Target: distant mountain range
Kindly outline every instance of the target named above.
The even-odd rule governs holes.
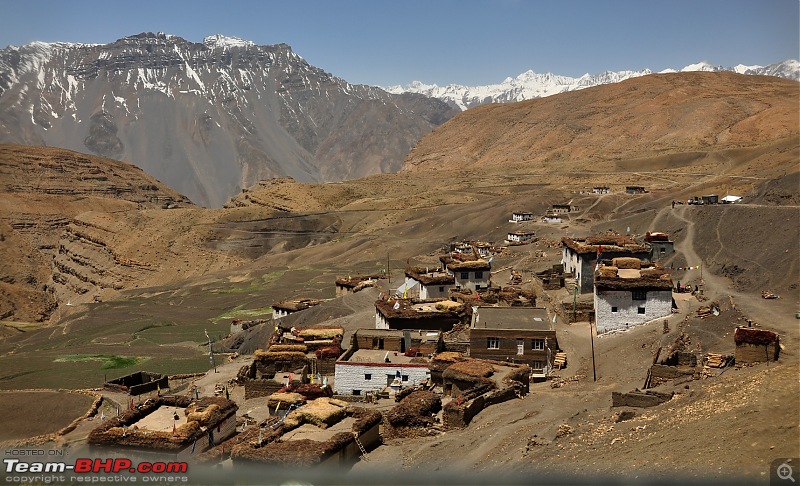
[[[439,100],[416,94],[390,94],[380,88],[349,83],[307,63],[287,45],[258,46],[249,41],[220,35],[208,36],[201,44],[161,33],[142,33],[102,45],[37,42],[0,49],[0,143],[55,146],[131,162],[202,206],[220,207],[235,194],[261,180],[286,175],[305,182],[339,181],[399,170],[410,148],[429,131],[458,112]]]
[[[463,109],[482,104],[519,101],[651,74],[650,70],[611,72],[577,78],[528,72],[497,85],[481,87],[413,85],[386,89],[349,83],[308,63],[285,44],[261,46],[240,38],[212,35],[198,43],[162,33],[140,33],[108,44],[34,43],[0,49],[0,143],[53,146],[131,162],[200,205],[217,208],[260,180],[288,176],[303,182],[333,182],[399,171],[406,156],[422,137]],[[737,66],[734,71],[800,79],[800,62],[788,61],[771,67]],[[683,70],[724,70],[717,66],[698,64]]]
[[[484,86],[466,86],[454,84],[441,87],[435,84],[431,85],[416,81],[404,86],[392,86],[384,89],[389,92],[397,94],[406,93],[416,93],[442,100],[462,110],[489,103],[517,102],[605,84],[618,82],[631,78],[654,74],[651,70],[646,69],[639,71],[631,71],[605,72],[595,75],[586,74],[578,78],[546,73],[540,74],[530,70],[525,72],[514,78],[506,78],[502,83]],[[729,68],[703,62],[687,66],[680,70],[669,69],[660,72],[665,73],[703,71],[710,72],[729,71],[749,75],[763,75],[774,76],[800,81],[800,63],[796,60],[787,60],[782,62],[764,67],[739,65]]]

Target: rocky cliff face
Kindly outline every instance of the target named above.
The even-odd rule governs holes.
[[[301,181],[334,181],[399,170],[405,155],[419,138],[456,112],[443,102],[416,94],[392,95],[378,88],[351,84],[307,63],[287,45],[259,46],[239,39],[211,36],[201,44],[162,34],[142,33],[105,45],[52,44],[36,43],[0,50],[0,142],[55,146],[130,161],[199,204],[219,207],[230,197],[259,180],[279,176],[290,176]]]
[[[140,281],[146,273],[155,273],[152,265],[141,263],[106,243],[110,232],[108,224],[94,224],[80,219],[78,215],[95,211],[108,215],[111,220],[120,219],[126,214],[152,209],[162,211],[193,206],[188,199],[155,180],[134,166],[107,159],[79,154],[62,149],[0,145],[0,269],[0,319],[31,321],[44,321],[56,310],[58,302],[69,303],[89,302],[128,287],[133,282]],[[130,233],[122,233],[123,238],[130,238]]]

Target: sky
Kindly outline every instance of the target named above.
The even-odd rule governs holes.
[[[104,43],[142,32],[166,32],[199,43],[206,35],[219,34],[244,38],[261,45],[285,43],[311,64],[351,83],[389,87],[417,80],[428,84],[477,86],[498,83],[529,70],[575,77],[608,71],[679,68],[702,61],[729,67],[739,64],[766,65],[800,57],[800,2],[796,0],[308,0],[158,0],[0,0],[0,48],[34,41]]]

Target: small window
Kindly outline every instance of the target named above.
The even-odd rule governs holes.
[[[535,350],[544,350],[545,348],[545,339],[544,339],[534,338],[536,339],[532,339],[532,349]]]
[[[445,291],[445,287],[444,286],[440,286],[439,288],[439,292],[442,293]]]
[[[644,315],[646,313],[645,311],[645,307],[638,307],[638,314]]]
[[[402,375],[401,380],[401,381],[405,382],[409,381],[409,375]]]
[[[487,348],[490,349],[499,349],[499,338],[495,337],[490,337],[488,338],[487,339]]]
[[[536,360],[531,362],[531,368],[534,370],[542,370],[544,367],[544,362],[540,360]]]
[[[370,381],[372,378],[372,374],[370,373],[365,373],[364,378],[366,381]]]
[[[461,272],[460,274],[460,278],[466,280],[470,279],[469,278],[469,272]]]
[[[618,311],[618,307],[616,306],[612,306],[611,308],[611,312],[613,313],[617,313]]]
[[[633,291],[632,292],[632,299],[635,300],[647,300],[647,291],[639,290],[635,290]]]
[[[475,278],[478,279],[482,279],[483,277],[483,272],[481,271],[476,271],[475,274]]]
[[[360,396],[361,394],[361,390],[356,390],[354,389],[352,393],[352,394],[356,396]]]

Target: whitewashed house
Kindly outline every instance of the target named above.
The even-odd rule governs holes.
[[[486,260],[464,261],[460,262],[454,261],[447,263],[447,272],[454,277],[455,288],[466,288],[473,290],[485,289],[489,287],[491,271],[491,264]]]
[[[427,361],[405,356],[407,335],[416,334],[402,331],[387,330],[383,331],[371,330],[359,330],[354,334],[351,346],[336,362],[334,383],[335,393],[358,396],[370,392],[379,392],[389,387],[390,394],[404,388],[426,382],[430,379],[430,372]],[[439,343],[441,343],[441,336],[435,333]]]
[[[672,291],[673,284],[669,274],[661,269],[620,269],[606,267],[596,274],[594,280],[594,303],[597,334],[613,331],[623,330],[671,315],[673,306]]]
[[[509,243],[520,244],[527,243],[535,240],[535,231],[529,231],[519,230],[521,231],[509,232],[506,239]]]
[[[406,279],[404,284],[406,288],[411,289],[411,293],[407,295],[410,298],[418,298],[423,300],[443,298],[448,298],[448,291],[455,286],[455,280],[454,276],[446,272],[442,272],[437,268],[432,269],[416,267],[406,269],[405,273]]]
[[[620,257],[635,257],[643,260],[649,259],[650,249],[646,246],[638,243],[629,236],[613,234],[605,234],[579,238],[562,238],[562,257],[561,261],[565,273],[572,273],[582,293],[592,293],[593,287],[594,273],[598,257],[604,260]]]
[[[508,221],[511,222],[516,223],[528,221],[532,221],[534,218],[534,214],[529,212],[520,212],[516,211],[512,213],[512,218]]]

